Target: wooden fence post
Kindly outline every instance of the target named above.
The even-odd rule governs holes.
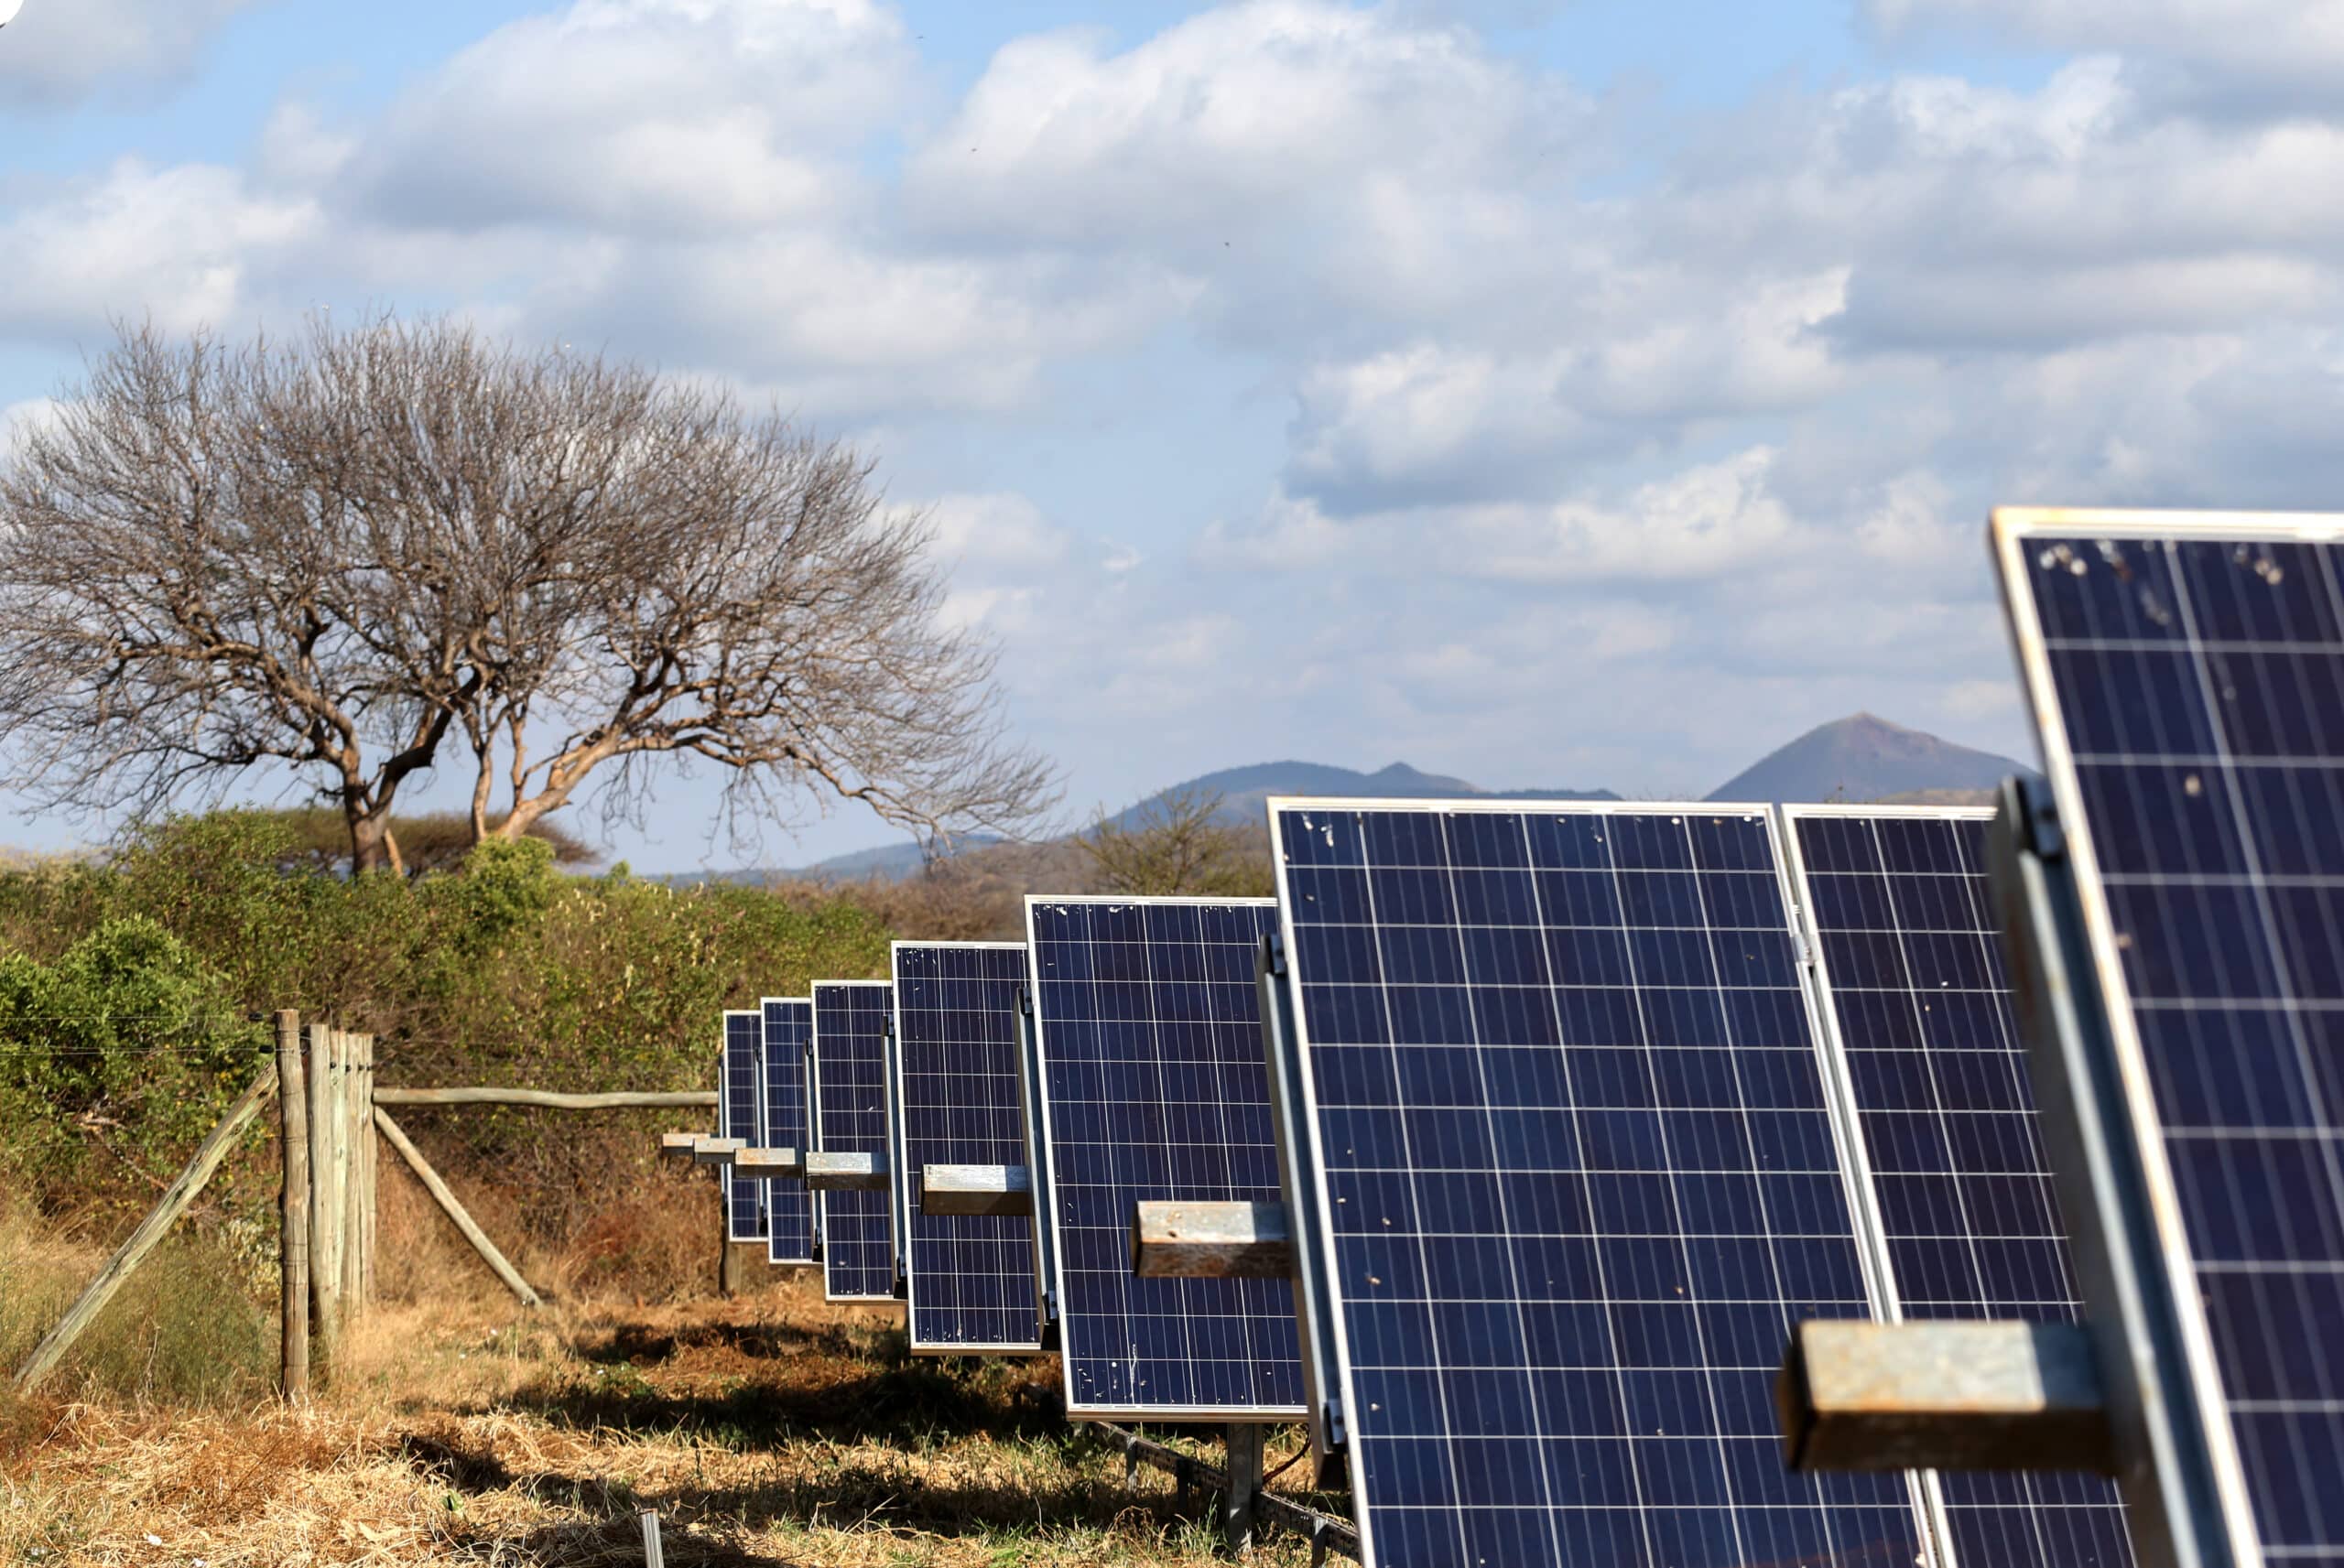
[[[327,1025],[312,1023],[306,1028],[311,1157],[310,1285],[312,1297],[311,1327],[315,1357],[331,1377],[339,1344],[341,1321],[340,1267],[342,1206],[340,1197],[342,1119],[338,1114],[335,1079],[338,1031]]]
[[[19,1390],[28,1390],[45,1379],[198,1194],[278,1085],[277,1068],[273,1062],[265,1067],[203,1141],[185,1170],[18,1370],[16,1380]]]
[[[370,1037],[354,1033],[337,1032],[336,1108],[342,1123],[337,1134],[342,1168],[338,1177],[342,1221],[339,1263],[339,1291],[344,1325],[363,1313],[365,1304],[366,1242],[368,1228],[364,1141],[360,1117],[367,1112],[365,1060]]]
[[[360,1152],[361,1218],[359,1297],[361,1303],[370,1305],[374,1292],[376,1261],[379,1147],[373,1119],[375,1065],[375,1038],[370,1033],[360,1036],[359,1093],[353,1114],[353,1127]]]
[[[309,1395],[309,1237],[311,1199],[308,1105],[298,1012],[286,1009],[276,1013],[277,1070],[278,1075],[283,1188],[280,1200],[281,1301],[280,1390],[288,1401],[305,1400]]]

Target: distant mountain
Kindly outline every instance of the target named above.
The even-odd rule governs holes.
[[[1371,773],[1334,765],[1296,761],[1284,761],[1243,766],[1209,773],[1149,797],[1110,818],[1117,826],[1130,826],[1170,795],[1185,793],[1220,795],[1221,803],[1215,820],[1251,826],[1265,820],[1265,800],[1273,795],[1318,795],[1345,797],[1450,799],[1618,799],[1609,790],[1491,791],[1459,778],[1425,773],[1398,762]]]
[[[1937,804],[1980,802],[2006,777],[2033,771],[2010,758],[1965,748],[1863,712],[1818,728],[1763,758],[1709,795],[1711,801],[1884,803],[1894,800]]]
[[[1861,712],[1810,731],[1753,765],[1707,798],[1716,801],[1984,805],[2004,777],[2029,770],[2011,759],[1959,746]],[[1395,762],[1371,773],[1331,764],[1291,760],[1239,766],[1204,774],[1127,807],[1108,820],[1128,827],[1169,796],[1184,793],[1219,795],[1216,821],[1257,827],[1265,821],[1264,803],[1271,795],[1484,800],[1619,800],[1612,790],[1533,789],[1497,791]],[[906,841],[834,857],[788,874],[842,880],[913,875],[924,863],[919,845]],[[998,841],[979,837],[965,842],[973,847]]]
[[[841,880],[856,880],[875,876],[893,878],[908,876],[920,871],[926,858],[922,845],[913,840],[838,855],[789,873]],[[995,836],[972,835],[959,841],[961,848],[977,848],[1003,841]]]
[[[1381,798],[1618,799],[1611,791],[1540,790],[1493,792],[1458,778],[1425,773],[1399,762],[1372,773],[1299,760],[1246,765],[1211,773],[1171,787],[1110,816],[1117,826],[1132,826],[1171,795],[1186,793],[1220,795],[1215,821],[1253,827],[1265,822],[1265,800],[1272,795],[1319,795]],[[924,860],[918,844],[907,841],[833,857],[787,874],[837,880],[910,876],[920,871]],[[981,836],[963,841],[970,848],[999,841]]]

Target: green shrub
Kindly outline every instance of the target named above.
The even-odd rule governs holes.
[[[103,862],[0,871],[0,1172],[14,1171],[47,1210],[145,1205],[249,1079],[277,1008],[374,1033],[380,1081],[411,1085],[503,1084],[582,1091],[711,1087],[722,1011],[771,994],[803,994],[813,979],[884,976],[891,932],[865,907],[730,885],[679,890],[627,875],[566,876],[545,841],[480,845],[455,870],[417,877],[342,878],[305,852],[285,813],[230,811],[164,820],[135,831]],[[653,1118],[472,1108],[401,1119],[456,1174],[470,1171],[532,1184],[526,1219],[550,1236],[654,1159]],[[232,1214],[258,1202],[272,1175],[249,1158],[214,1178]]]
[[[261,1031],[243,1016],[222,975],[148,916],[110,917],[47,965],[21,953],[0,957],[0,1124],[10,1130],[6,1153],[19,1176],[50,1188],[84,1182],[90,1162],[106,1156],[126,1174],[161,1182],[250,1081],[260,1057]]]

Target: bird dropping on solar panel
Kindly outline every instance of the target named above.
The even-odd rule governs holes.
[[[902,1229],[910,1348],[921,1353],[1017,1352],[1040,1349],[1040,1309],[1034,1223],[1026,1216],[930,1216],[920,1213],[917,1184],[928,1163],[1019,1166],[1026,1162],[1016,999],[1027,980],[1026,948],[1022,943],[896,943],[893,945],[896,1121],[894,1162]]]
[[[764,1148],[804,1151],[808,1145],[808,1082],[813,1008],[810,999],[765,998],[761,1000],[762,1029],[759,1141]],[[764,1182],[769,1261],[776,1264],[811,1263],[815,1253],[814,1195],[805,1187],[801,1178],[767,1177]]]
[[[2004,510],[1994,514],[1995,555],[2100,988],[2121,1085],[2155,1213],[2186,1372],[2168,1397],[2198,1411],[2237,1562],[2344,1563],[2344,518]]]
[[[763,1030],[762,1014],[754,1011],[728,1011],[723,1014],[724,1034],[722,1104],[723,1135],[753,1141],[757,1137]],[[765,1239],[762,1180],[740,1174],[730,1161],[722,1167],[727,1206],[727,1235],[732,1241],[743,1243]]]
[[[1470,1568],[1497,1563],[1850,1564],[1906,1568],[1930,1555],[1913,1487],[1904,1476],[1787,1474],[1774,1430],[1772,1376],[1798,1320],[1878,1315],[1794,939],[1770,814],[1761,807],[1271,799],[1269,806],[1301,1071],[1272,1070],[1298,1087],[1308,1149],[1287,1151],[1329,1222],[1301,1242],[1319,1249],[1362,1556],[1387,1568]]]
[[[822,981],[813,986],[815,1147],[826,1152],[887,1154],[885,1038],[892,1000],[891,987],[884,981]],[[836,1303],[894,1300],[896,1268],[889,1191],[831,1190],[816,1194],[822,1238],[826,1298]]]
[[[1798,906],[1810,934],[1826,1038],[1845,1075],[1884,1249],[1884,1294],[1903,1318],[2077,1322],[2080,1315],[2062,1219],[2007,982],[1985,862],[1990,809],[1790,805],[1782,808]],[[2132,1557],[2121,1500],[2111,1481],[2085,1472],[1952,1472],[1933,1478],[1956,1563],[2000,1568],[2128,1568]]]
[[[1263,937],[1276,927],[1275,900],[1031,897],[1027,900],[1042,1139],[1051,1159],[1044,1223],[1053,1228],[1066,1408],[1071,1417],[1145,1419],[1298,1419],[1305,1413],[1293,1287],[1284,1280],[1138,1278],[1131,1262],[1133,1211],[1139,1200],[1280,1202],[1281,1191],[1254,969]]]

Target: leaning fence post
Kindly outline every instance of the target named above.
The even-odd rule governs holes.
[[[280,1204],[281,1254],[280,1301],[281,1330],[280,1390],[287,1400],[300,1401],[309,1397],[310,1164],[307,1096],[298,1012],[282,1009],[275,1016],[283,1184]]]
[[[378,1106],[373,1111],[374,1125],[398,1152],[440,1206],[501,1281],[526,1305],[534,1308],[543,1305],[541,1298],[492,1242],[432,1166],[388,1114]]]
[[[23,1365],[15,1378],[19,1390],[28,1390],[44,1379],[192,1201],[277,1087],[277,1075],[273,1063],[259,1074],[201,1144],[185,1170]]]

